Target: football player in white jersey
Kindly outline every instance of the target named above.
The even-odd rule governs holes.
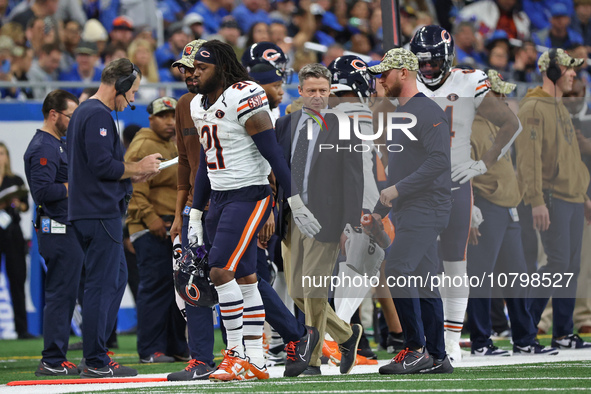
[[[194,83],[198,93],[191,102],[191,115],[199,135],[201,144],[201,162],[196,176],[194,198],[189,221],[189,243],[203,244],[202,212],[209,199],[209,212],[205,222],[211,242],[209,254],[210,276],[218,294],[221,316],[227,335],[227,349],[223,352],[224,358],[216,371],[210,375],[210,379],[224,381],[228,380],[265,379],[269,377],[265,364],[262,345],[262,331],[265,315],[263,304],[257,287],[256,266],[256,236],[269,214],[271,203],[271,191],[267,178],[272,168],[279,182],[289,193],[289,201],[295,221],[302,232],[311,237],[321,229],[318,222],[302,202],[296,190],[292,196],[289,168],[275,137],[267,97],[263,89],[250,79],[245,69],[237,60],[231,46],[214,39],[202,45],[195,56]]]
[[[427,96],[433,98],[447,114],[452,127],[450,139],[451,149],[452,189],[453,205],[448,227],[440,236],[440,243],[444,272],[447,277],[463,277],[466,273],[466,251],[471,220],[472,190],[469,180],[475,176],[482,174],[501,157],[505,154],[521,130],[521,125],[518,119],[504,103],[492,97],[484,99],[491,87],[487,75],[481,70],[452,69],[454,54],[454,47],[452,35],[440,26],[430,25],[419,29],[410,42],[410,49],[419,59],[418,89]],[[446,337],[446,350],[453,361],[460,361],[461,357],[459,342],[470,289],[466,283],[459,287],[449,286],[447,281],[441,291],[444,306]],[[478,162],[470,158],[470,138],[473,119],[477,112],[500,128],[492,146]]]

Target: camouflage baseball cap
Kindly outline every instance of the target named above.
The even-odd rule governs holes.
[[[516,88],[516,84],[511,83],[507,82],[503,79],[502,75],[495,70],[492,69],[487,72],[491,86],[492,91],[499,94],[508,94],[512,92]]]
[[[557,51],[556,57],[558,64],[568,67],[577,67],[584,63],[584,59],[580,58],[574,58],[568,55],[564,50],[559,48],[555,50]],[[550,63],[550,50],[543,53],[538,60],[538,67],[541,73],[547,70]]]
[[[162,97],[153,101],[148,105],[147,110],[150,115],[156,115],[163,112],[168,111],[175,111],[177,104],[177,100],[171,97]]]
[[[369,72],[373,74],[379,74],[392,69],[400,69],[405,68],[411,71],[418,71],[418,58],[410,51],[403,48],[395,48],[388,51],[384,56],[380,64],[368,68]]]
[[[195,56],[200,47],[208,41],[202,39],[198,39],[190,42],[184,48],[182,54],[182,58],[172,63],[171,67],[184,66],[190,68],[194,68],[194,62]]]

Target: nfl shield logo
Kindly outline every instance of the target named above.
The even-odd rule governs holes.
[[[101,136],[105,137],[107,134],[107,129],[105,128],[100,128],[100,130],[99,131]]]

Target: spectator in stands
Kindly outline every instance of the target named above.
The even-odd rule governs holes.
[[[506,31],[510,38],[516,38],[522,40],[527,39],[530,35],[530,21],[526,13],[520,10],[517,6],[517,0],[482,0],[471,4],[463,8],[460,14],[461,20],[476,20],[478,31],[485,38],[496,30],[502,30]]]
[[[69,71],[73,66],[75,62],[75,51],[81,39],[81,33],[82,31],[81,26],[76,20],[65,21],[62,31],[63,54],[60,65],[60,71],[65,72]]]
[[[505,46],[501,45],[495,45],[490,51],[488,55],[488,67],[492,68],[500,72],[504,73],[509,71],[509,53]]]
[[[8,16],[11,10],[11,8],[8,0],[0,0],[0,26],[2,26],[9,21]]]
[[[160,23],[157,18],[157,15],[155,11],[157,8],[157,0],[143,0],[139,1],[133,0],[135,1],[120,1],[119,15],[132,19],[134,24],[137,26],[150,26],[151,29],[155,31],[158,29]]]
[[[127,58],[127,51],[123,46],[111,43],[106,46],[104,53],[103,63],[105,66],[112,61],[122,58]]]
[[[337,43],[334,44],[328,47],[322,58],[322,64],[328,67],[332,62],[333,61],[339,57],[343,56],[345,51],[344,50],[343,46]]]
[[[350,46],[350,50],[355,53],[359,53],[365,55],[369,55],[373,47],[370,39],[368,35],[361,33],[356,33],[351,37]]]
[[[248,32],[247,36],[247,40],[245,44],[246,49],[252,45],[252,44],[260,42],[266,42],[270,40],[269,28],[269,24],[265,22],[258,22],[253,24],[252,24]]]
[[[135,38],[138,39],[138,38],[143,39],[149,41],[152,48],[154,49],[157,47],[157,43],[153,31],[149,26],[145,25],[144,26],[140,26],[136,28],[136,33]]]
[[[120,2],[118,1],[84,0],[82,6],[84,11],[88,19],[98,19],[108,31],[111,31],[119,14],[119,8]]]
[[[113,20],[113,27],[109,35],[112,43],[120,44],[127,48],[131,42],[133,38],[134,26],[132,20],[124,16],[119,16]]]
[[[12,58],[11,70],[13,81],[28,81],[27,73],[31,67],[33,58],[33,53],[32,49],[20,46],[16,46],[12,48],[13,57]],[[21,100],[34,98],[32,88],[9,88],[6,92],[8,96]]]
[[[140,86],[146,83],[159,83],[159,77],[158,70],[151,45],[148,41],[141,39],[135,39],[130,45],[128,49],[128,54],[129,60],[139,68],[143,77],[140,82]],[[157,88],[150,88],[142,87],[136,94],[136,99],[144,101],[150,101],[154,100],[160,96],[159,92]]]
[[[0,35],[5,35],[9,37],[13,40],[16,45],[25,46],[26,44],[26,39],[25,32],[21,25],[17,23],[13,22],[5,23],[0,30]]]
[[[167,28],[166,33],[167,41],[155,51],[156,64],[157,63],[159,69],[168,69],[173,62],[181,56],[181,53],[186,43],[190,41],[190,30],[181,22],[175,22]]]
[[[190,30],[192,37],[191,39],[195,38],[196,39],[200,39],[204,34],[205,29],[204,26],[204,20],[202,16],[196,13],[190,13],[183,18],[183,22],[185,26]]]
[[[66,81],[95,82],[100,82],[102,69],[97,66],[98,59],[99,60],[97,47],[95,43],[81,41],[75,51],[76,55],[76,62],[69,72],[61,73],[59,75],[59,81]],[[83,88],[71,88],[65,89],[78,97],[82,94]]]
[[[75,20],[81,27],[87,22],[87,17],[83,9],[82,5],[82,1],[78,0],[60,0],[57,11],[55,15],[55,18],[60,21]]]
[[[92,42],[96,43],[98,52],[101,55],[105,50],[109,36],[106,30],[102,24],[98,20],[94,19],[89,19],[86,23],[82,32],[81,38],[83,41]]]
[[[218,33],[223,18],[230,14],[226,8],[225,5],[229,3],[233,4],[233,0],[202,0],[189,10],[189,13],[196,13],[200,15],[204,18],[205,35],[212,35]]]
[[[571,19],[568,13],[568,9],[563,3],[556,3],[551,6],[550,13],[551,11],[550,27],[546,29],[533,34],[534,43],[550,48],[556,48],[569,49],[576,44],[583,43],[583,37],[569,26]]]
[[[588,86],[591,82],[591,77],[588,61],[586,61],[579,67],[574,67],[577,74],[577,78],[582,79],[585,85]],[[579,58],[588,59],[588,54],[587,47],[582,43],[575,46],[568,50],[567,52],[571,57],[575,58]],[[587,89],[582,89],[585,91]]]
[[[42,46],[41,50],[38,57],[34,59],[27,75],[28,81],[35,82],[36,87],[32,89],[35,100],[43,100],[49,91],[44,85],[49,81],[58,81],[58,68],[61,60],[62,54],[58,46],[51,44],[47,44]]]
[[[30,6],[23,11],[18,13],[13,16],[11,20],[20,24],[24,27],[26,27],[29,20],[35,17],[42,18],[52,16],[56,13],[58,6],[58,0],[35,0]]]
[[[409,6],[404,7],[400,7],[399,12],[400,18],[400,22],[402,38],[402,43],[404,44],[409,43],[414,34],[415,30],[417,26],[417,16],[415,10]]]
[[[480,68],[483,64],[482,45],[476,38],[474,26],[471,22],[464,21],[454,26],[455,57],[458,64],[463,65],[468,65],[475,68]],[[480,46],[480,50],[476,49]]]
[[[229,44],[233,49],[236,54],[237,58],[241,58],[244,51],[244,47],[240,43],[240,29],[238,24],[232,16],[228,15],[229,16],[224,17],[222,22],[218,33],[207,37],[210,40],[216,39]]]
[[[568,14],[572,16],[574,12],[573,9],[573,0],[521,0],[523,11],[527,14],[531,22],[532,30],[542,30],[548,28],[550,25],[550,18],[551,16],[550,9],[553,3],[561,3],[568,7]]]
[[[248,32],[253,24],[260,22],[264,22],[268,24],[272,21],[271,20],[268,14],[263,7],[265,2],[261,0],[244,0],[233,10],[232,14],[240,27],[242,32]]]
[[[46,25],[43,19],[35,17],[35,18],[30,19],[26,26],[25,34],[27,42],[25,46],[33,48],[35,55],[39,56],[39,51],[45,42]]]
[[[281,21],[286,25],[290,23],[292,14],[295,10],[295,6],[294,1],[290,0],[275,0],[273,3],[275,10],[270,12],[269,16],[272,21]]]
[[[280,47],[286,54],[291,52],[292,44],[292,40],[287,40],[288,34],[287,27],[288,26],[284,23],[277,20],[271,23],[269,28],[270,36],[270,41]]]
[[[523,41],[521,47],[516,48],[514,55],[515,60],[512,66],[513,74],[511,80],[519,82],[541,82],[541,77],[539,73],[537,73],[537,51],[534,43],[530,41]]]
[[[582,36],[584,45],[588,47],[591,52],[591,27],[589,22],[591,21],[591,0],[574,0],[575,8],[575,13],[571,20],[571,28],[575,31]]]

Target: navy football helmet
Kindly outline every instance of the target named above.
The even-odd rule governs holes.
[[[454,43],[451,33],[440,26],[436,25],[422,26],[415,34],[410,43],[410,50],[417,56],[419,64],[419,77],[423,83],[429,86],[435,86],[439,84],[451,70],[454,57]]]
[[[287,68],[288,59],[280,47],[270,42],[260,42],[252,45],[245,50],[241,59],[242,66],[243,65],[249,73],[255,65],[263,63],[272,65],[274,67],[279,71],[285,83],[290,83],[293,72],[292,69]]]
[[[218,303],[218,296],[214,286],[209,279],[209,270],[207,254],[204,246],[200,246],[193,252],[193,245],[189,245],[183,252],[181,257],[177,261],[174,268],[174,281],[175,289],[181,298],[190,305],[202,307],[212,307]]]
[[[336,94],[340,92],[352,91],[358,95],[362,102],[365,102],[372,94],[376,92],[375,85],[375,78],[368,72],[366,63],[359,57],[351,55],[345,55],[338,58],[331,62],[328,68],[332,74],[331,92]]]

